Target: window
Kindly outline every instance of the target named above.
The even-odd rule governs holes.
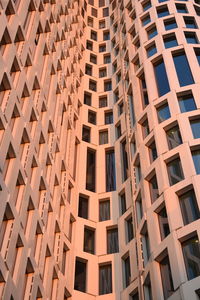
[[[143,215],[143,210],[142,201],[141,194],[139,194],[135,202],[136,210],[137,220],[137,224],[139,224],[142,219]]]
[[[97,32],[96,32],[92,30],[91,31],[91,39],[95,41],[97,41]]]
[[[106,44],[103,44],[99,45],[99,52],[102,53],[100,52],[105,52],[106,50]]]
[[[160,269],[162,281],[163,289],[164,298],[165,300],[171,296],[173,294],[174,290],[173,282],[172,277],[170,264],[169,260],[168,255],[161,261],[160,262]]]
[[[184,32],[187,43],[192,44],[198,44],[199,42],[195,32]]]
[[[149,181],[150,194],[151,198],[151,202],[154,203],[155,201],[159,196],[159,194],[158,187],[156,173]]]
[[[145,77],[144,73],[143,72],[139,79],[140,81],[140,88],[143,102],[144,109],[149,103],[149,101],[147,89]]]
[[[103,221],[110,220],[110,201],[109,199],[107,200],[100,200],[99,205],[99,221]]]
[[[153,162],[157,157],[157,151],[155,141],[154,141],[149,145],[148,149],[149,148],[150,163],[151,162]]]
[[[141,179],[141,169],[139,156],[136,160],[134,167],[135,169],[135,176],[136,184],[138,185]]]
[[[164,44],[166,49],[169,48],[174,47],[178,45],[177,40],[175,34],[171,34],[163,37]]]
[[[107,64],[111,62],[111,58],[109,54],[105,55],[104,56],[104,64]]]
[[[126,141],[125,139],[122,143],[121,141],[121,160],[122,164],[121,162],[122,168],[122,177],[123,183],[128,177],[129,170],[128,167],[128,159],[126,147]]]
[[[82,251],[87,252],[91,254],[94,254],[95,252],[94,247],[95,247],[94,243],[95,245],[95,233],[94,229],[90,229],[86,227],[84,229],[84,250]]]
[[[180,145],[181,143],[182,145],[182,140],[179,128],[179,126],[177,125],[170,129],[166,132],[168,145],[170,150],[171,149],[172,149]]]
[[[96,91],[97,89],[97,82],[93,80],[89,80],[89,89],[93,91]]]
[[[152,6],[150,1],[146,1],[142,4],[143,10],[144,11],[146,11],[152,7],[150,6]]]
[[[126,224],[126,241],[127,243],[131,241],[132,240],[134,236],[133,233],[133,225],[132,216],[130,216],[125,220]]]
[[[77,258],[76,257],[75,272],[75,278],[74,289],[82,292],[86,292],[86,271],[87,263]]]
[[[86,45],[86,47],[87,49],[92,51],[93,49],[93,43],[92,42],[87,40]]]
[[[196,120],[191,120],[190,123],[194,139],[200,138],[200,119],[194,119]]]
[[[94,5],[94,0],[90,0],[87,2],[91,5]]]
[[[157,112],[158,118],[159,123],[160,123],[170,118],[171,116],[169,108],[168,103],[166,103],[161,106],[157,108]]]
[[[192,156],[196,172],[196,174],[200,174],[200,150],[193,150],[192,152]]]
[[[104,31],[103,34],[103,38],[104,42],[105,40],[109,40],[110,38],[110,32],[108,31]]]
[[[105,112],[105,124],[112,124],[113,122],[113,112],[111,111],[107,112]]]
[[[148,29],[147,30],[148,39],[152,39],[154,37],[158,34],[157,31],[157,30],[156,26],[154,26]]]
[[[111,91],[112,89],[112,84],[111,80],[107,81],[104,81],[104,91]]]
[[[88,197],[80,195],[79,196],[79,203],[78,216],[83,218],[88,219]]]
[[[164,21],[165,30],[169,30],[177,28],[177,24],[175,19],[174,18],[165,20]]]
[[[163,5],[165,6],[161,6],[157,8],[157,12],[158,18],[159,18],[169,15],[169,13],[167,5]]]
[[[176,2],[175,6],[176,5],[177,12],[180,13],[188,13],[188,12],[187,8],[185,4],[177,4]]]
[[[194,48],[194,51],[199,65],[200,67],[200,48]]]
[[[94,64],[97,64],[97,56],[92,54],[90,54],[90,62]]]
[[[107,229],[107,254],[110,254],[119,252],[118,237],[118,228],[113,228],[111,229]]]
[[[99,145],[107,144],[108,142],[108,131],[106,130],[102,131],[100,131],[99,134]]]
[[[99,98],[99,108],[102,108],[107,106],[107,96],[103,96]]]
[[[95,151],[91,149],[87,149],[87,158],[86,175],[86,189],[91,191],[94,192],[95,192],[95,187],[96,177],[95,179],[96,171],[96,153]]]
[[[185,24],[186,28],[191,28],[195,29],[198,28],[194,17],[183,17]]]
[[[124,106],[123,101],[119,103],[118,106],[118,115],[120,116],[123,112],[123,110]]]
[[[148,14],[144,17],[143,17],[141,21],[142,21],[142,25],[145,26],[149,23],[151,22],[150,15]]]
[[[144,299],[147,300],[153,300],[152,291],[151,285],[150,274],[148,274],[145,279],[143,287],[144,291]]]
[[[145,267],[148,262],[150,257],[150,248],[149,237],[148,232],[147,225],[145,222],[144,228],[143,228],[141,233],[142,247],[143,257],[144,261],[144,265]]]
[[[86,63],[85,70],[85,74],[92,76],[92,66],[87,64]]]
[[[105,6],[105,0],[99,0],[99,7],[101,7]]]
[[[83,126],[82,131],[82,140],[86,142],[90,143],[90,128],[91,127]]]
[[[88,122],[92,124],[96,125],[96,112],[89,110],[88,113]]]
[[[196,198],[195,193],[193,189],[192,189],[187,192],[179,196],[179,200],[182,216],[184,225],[186,225],[200,218],[200,213]]]
[[[88,26],[93,27],[93,18],[89,17],[88,18],[87,22]]]
[[[158,217],[159,226],[160,230],[161,240],[165,239],[170,233],[169,225],[168,220],[167,211],[166,213],[166,208],[164,207],[157,213]]]
[[[116,181],[115,164],[115,155],[114,150],[109,150],[108,152],[107,150],[105,154],[106,158],[106,192],[108,192],[116,190]]]
[[[153,56],[156,52],[157,54],[157,49],[155,45],[155,43],[152,43],[154,44],[150,44],[152,45],[146,49],[147,53],[147,56],[149,57]]]
[[[109,8],[107,7],[105,8],[103,8],[103,17],[105,17],[109,16]]]
[[[91,15],[95,17],[97,17],[97,9],[96,9],[92,7],[91,10]]]
[[[123,215],[126,211],[126,197],[125,192],[124,192],[120,194],[119,196],[120,204],[119,202],[120,206],[119,204],[120,210],[120,215]]]
[[[123,259],[123,263],[124,275],[124,286],[125,288],[128,287],[131,282],[131,272],[130,263],[130,259],[129,254],[127,257]]]
[[[178,96],[179,105],[181,112],[182,113],[192,111],[197,109],[196,104],[193,97],[192,93],[191,92],[183,95]]]
[[[169,179],[170,186],[171,186],[179,182],[184,179],[183,171],[182,168],[180,158],[178,157],[167,164],[168,175]]]
[[[188,280],[190,280],[199,276],[200,274],[200,246],[199,241],[197,236],[195,236],[191,238],[182,243],[182,248],[185,264]]]
[[[158,91],[158,93],[160,97],[169,92],[170,89],[167,75],[164,62],[163,59],[159,61],[154,65],[154,69],[156,80]]]
[[[89,105],[87,106],[91,106],[91,103],[92,97],[90,93],[84,92],[84,104]]]
[[[136,292],[135,290],[132,294],[131,292],[130,299],[133,300],[141,300],[139,298],[139,294],[137,289]]]
[[[149,128],[148,119],[144,119],[146,120],[141,124],[142,128],[143,137],[144,139],[148,136],[150,132]]]
[[[106,77],[107,75],[107,69],[106,68],[102,68],[100,69],[99,70],[99,78]]]
[[[99,295],[102,295],[112,293],[112,266],[111,264],[108,264],[104,265],[100,265],[99,268]]]
[[[121,124],[120,122],[117,126],[116,124],[116,137],[117,139],[120,138],[122,133],[121,132]]]

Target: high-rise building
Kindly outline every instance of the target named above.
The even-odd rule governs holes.
[[[0,253],[0,299],[7,300],[63,299],[74,300],[195,300],[200,299],[200,98],[200,0],[193,0],[43,0],[0,0]]]

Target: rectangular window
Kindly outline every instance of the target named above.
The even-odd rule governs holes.
[[[188,12],[187,8],[185,4],[180,4],[176,3],[175,5],[176,5],[177,12],[180,13],[188,13]]]
[[[175,34],[171,34],[163,37],[164,44],[166,49],[173,47],[176,47],[178,44]]]
[[[200,218],[200,214],[199,209],[194,191],[193,189],[185,193],[179,197],[179,201],[182,215],[184,225],[186,225]]]
[[[136,209],[137,223],[138,224],[139,224],[143,216],[143,212],[142,199],[140,193],[135,202]]]
[[[166,256],[160,263],[160,269],[162,281],[163,288],[164,300],[165,300],[171,296],[173,294],[174,290],[173,282],[172,277],[170,264],[168,256]]]
[[[99,134],[99,145],[106,144],[108,143],[108,131],[106,130],[102,131],[100,131]]]
[[[150,274],[148,274],[145,279],[144,286],[143,284],[144,295],[144,299],[147,300],[153,300],[152,291],[151,285]]]
[[[112,229],[107,229],[107,254],[110,254],[119,252],[118,235],[118,228],[114,228]]]
[[[115,163],[115,155],[114,150],[108,150],[110,151],[106,151],[105,156],[106,154],[106,192],[108,192],[116,190],[116,180]]]
[[[100,200],[99,205],[99,221],[103,221],[110,220],[110,200]]]
[[[175,19],[174,18],[165,20],[164,21],[165,30],[169,30],[177,28],[177,24]]]
[[[89,190],[93,192],[95,192],[96,174],[96,154],[95,150],[89,149],[87,149],[87,158],[86,175],[86,189]]]
[[[89,105],[87,106],[91,106],[91,103],[92,97],[90,93],[85,92],[84,95],[84,104]]]
[[[184,32],[186,40],[188,44],[198,44],[199,42],[197,36],[195,32]]]
[[[191,120],[190,123],[193,135],[194,140],[195,139],[200,138],[200,119],[194,119],[196,120]]]
[[[82,131],[82,140],[86,142],[90,143],[90,128],[91,127],[83,126]]]
[[[167,168],[168,172],[170,186],[171,186],[179,182],[184,179],[183,171],[182,168],[180,158],[178,157],[167,164]]]
[[[179,105],[181,112],[182,113],[192,111],[197,109],[195,101],[191,92],[183,95],[178,96]]]
[[[97,82],[93,80],[89,80],[89,89],[93,91],[96,91],[97,89]]]
[[[113,122],[113,112],[111,111],[107,112],[105,112],[105,124],[112,124]]]
[[[128,165],[128,158],[126,148],[126,140],[124,140],[121,144],[121,153],[122,169],[122,177],[123,183],[128,177],[128,172],[129,174]]]
[[[188,280],[190,280],[199,276],[200,274],[200,246],[199,241],[197,236],[196,236],[189,239],[182,243],[182,248],[185,264]]]
[[[194,48],[194,50],[198,63],[199,66],[200,64],[200,48]]]
[[[105,41],[110,39],[110,32],[108,31],[104,31],[103,34],[103,40]]]
[[[150,57],[154,55],[156,52],[157,54],[157,49],[155,43],[151,44],[150,46],[146,48],[147,56]]]
[[[140,76],[139,81],[140,79],[140,87],[143,103],[143,107],[145,108],[149,103],[149,101],[147,89],[145,77],[144,73]]]
[[[179,128],[179,126],[177,125],[170,129],[166,132],[167,140],[169,149],[172,149],[180,145],[181,143],[182,145],[182,140]]]
[[[184,17],[186,16],[183,17],[185,24],[186,28],[193,28],[194,29],[198,28],[194,17]]]
[[[161,60],[154,65],[154,69],[157,85],[159,97],[160,97],[169,92],[170,89],[167,75],[164,62],[165,61]]]
[[[121,132],[121,124],[120,122],[117,126],[116,124],[116,139],[120,138],[122,133]]]
[[[148,136],[150,132],[149,128],[148,119],[144,119],[146,120],[142,122],[144,123],[141,124],[142,128],[143,137],[144,139]]]
[[[165,6],[161,6],[157,8],[157,12],[158,18],[159,18],[169,15],[169,11],[167,5],[163,5]]]
[[[109,81],[104,81],[104,91],[111,91],[112,89],[112,83],[109,79]]]
[[[189,64],[186,56],[184,52],[180,53],[178,53],[173,55],[173,58],[176,71],[180,86],[182,87],[183,86],[189,85],[194,83],[194,81]]]
[[[148,262],[150,257],[150,245],[148,232],[146,224],[145,227],[144,231],[143,231],[141,236],[142,244],[143,257],[144,261],[144,265],[145,267]]]
[[[130,259],[129,254],[127,257],[123,259],[124,276],[124,286],[125,288],[128,287],[131,282],[131,270],[130,263]]]
[[[103,8],[103,17],[105,17],[109,16],[109,8],[107,7],[105,8]]]
[[[159,226],[160,230],[161,240],[165,239],[169,234],[170,232],[167,213],[166,210],[166,208],[164,207],[157,213],[158,217]]]
[[[99,98],[99,108],[102,108],[107,106],[107,96],[103,96]]]
[[[159,194],[157,180],[156,174],[154,174],[152,178],[149,181],[150,194],[151,198],[151,203],[154,203],[159,196]]]
[[[192,152],[192,156],[196,172],[196,174],[200,174],[200,150],[195,150],[193,151]]]
[[[147,31],[148,39],[152,39],[154,37],[158,34],[157,29],[155,26],[153,28],[152,26],[149,30],[148,28]]]
[[[82,292],[86,292],[86,273],[87,263],[83,261],[76,258],[75,271],[75,278],[74,289]]]
[[[150,15],[149,14],[147,15],[144,17],[143,17],[141,21],[143,26],[145,26],[149,23],[151,22]]]
[[[169,108],[168,103],[167,103],[163,104],[164,105],[158,107],[157,110],[158,119],[159,123],[160,123],[170,118],[171,116]]]
[[[126,211],[126,196],[124,191],[123,193],[119,195],[120,203],[120,215],[123,215]]]
[[[156,158],[157,160],[158,155],[157,154],[157,150],[156,145],[154,140],[149,146],[149,148],[148,146],[149,150],[150,162],[153,162]]]
[[[96,125],[96,112],[89,110],[88,113],[88,122],[92,124]]]
[[[108,264],[104,265],[100,265],[99,268],[99,295],[102,295],[112,293],[112,266],[111,264]]]
[[[132,216],[130,216],[125,220],[126,224],[126,241],[127,243],[131,241],[132,240],[134,236],[133,231],[133,223]]]
[[[87,252],[91,254],[95,254],[95,231],[94,229],[90,229],[86,227],[84,229],[84,250],[82,251]]]
[[[87,197],[80,195],[79,196],[79,203],[78,216],[83,218],[88,219],[88,197]]]

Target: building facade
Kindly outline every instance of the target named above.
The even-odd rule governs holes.
[[[87,0],[0,0],[0,202],[0,298],[6,300],[36,299],[105,300],[195,300],[200,299],[200,183],[200,98],[199,94],[200,84],[200,1],[184,0],[171,1],[157,0]]]

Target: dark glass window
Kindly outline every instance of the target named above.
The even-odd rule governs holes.
[[[197,174],[200,174],[200,150],[195,150],[193,151],[192,152],[192,156],[195,168]]]
[[[106,68],[102,68],[100,69],[99,70],[99,78],[102,78],[107,76],[107,69]]]
[[[147,29],[148,40],[149,39],[150,39],[154,37],[159,33],[157,33],[157,29],[154,25],[154,27],[152,27],[149,29]]]
[[[92,7],[91,10],[91,15],[95,17],[97,17],[97,9],[96,9]]]
[[[124,286],[125,288],[128,287],[131,282],[131,273],[130,262],[130,258],[128,255],[124,260],[123,258],[124,270]]]
[[[156,44],[152,44],[151,46],[146,49],[147,53],[147,56],[150,57],[154,55],[156,52],[157,54],[157,49],[155,45]]]
[[[109,40],[110,38],[110,32],[108,31],[104,31],[103,34],[103,38],[104,42],[105,40]]]
[[[177,125],[170,129],[166,132],[168,145],[170,150],[171,149],[172,149],[180,145],[181,143],[182,145],[182,140],[179,128],[179,126]]]
[[[175,6],[176,5],[177,12],[180,13],[188,13],[188,12],[187,8],[185,4],[177,4],[176,2]]]
[[[133,223],[132,216],[130,216],[130,218],[129,216],[127,220],[126,218],[126,239],[127,243],[131,241],[132,240],[134,236],[133,231]]]
[[[148,232],[147,227],[146,227],[144,231],[141,236],[142,242],[143,257],[144,261],[144,266],[148,263],[150,256],[150,245]]]
[[[89,110],[88,113],[88,122],[95,125],[96,123],[96,112],[92,111]]]
[[[87,263],[80,260],[76,258],[75,271],[75,278],[74,289],[82,292],[86,292],[86,271]]]
[[[167,164],[167,168],[168,172],[170,186],[171,186],[179,182],[184,179],[183,171],[182,168],[180,158],[176,158]]]
[[[128,166],[128,158],[126,148],[126,141],[124,140],[121,144],[121,151],[122,167],[122,180],[125,181],[128,177],[128,171],[129,173]]]
[[[113,228],[111,229],[107,229],[107,254],[110,254],[119,252],[118,237],[118,230],[117,228]]]
[[[170,233],[169,225],[168,220],[167,211],[166,213],[166,208],[164,207],[158,212],[158,216],[159,226],[160,230],[161,240],[165,239]]]
[[[199,66],[200,64],[200,48],[194,48],[195,53]]]
[[[195,138],[200,138],[200,119],[195,119],[197,120],[191,120],[190,123],[193,135],[194,138],[197,139]]]
[[[85,74],[90,75],[88,76],[92,76],[92,66],[87,64],[86,63],[85,70]]]
[[[90,62],[94,63],[92,64],[97,64],[97,56],[92,54],[90,54]]]
[[[90,128],[85,126],[83,126],[82,133],[82,140],[86,142],[90,142]]]
[[[99,295],[107,294],[112,293],[112,266],[111,264],[108,264],[104,265],[100,265],[99,268]]]
[[[100,131],[99,134],[99,145],[107,144],[108,142],[108,130],[103,130],[105,131]]]
[[[194,17],[183,17],[184,19],[185,24],[186,28],[192,28],[196,29],[197,27],[197,25]]]
[[[179,197],[179,201],[182,215],[184,225],[186,225],[200,218],[200,214],[199,209],[194,191],[193,189],[185,193]]]
[[[92,42],[87,40],[86,47],[87,49],[92,51],[93,49],[93,43]]]
[[[121,124],[119,123],[116,127],[116,137],[117,139],[120,138],[121,134],[122,134],[121,131]]]
[[[143,138],[146,138],[149,134],[150,133],[148,121],[147,119],[141,124],[142,128]]]
[[[187,43],[192,44],[198,44],[199,42],[197,36],[195,32],[184,32]]]
[[[148,1],[142,4],[143,10],[144,11],[146,11],[152,7],[150,6],[152,6],[150,1]]]
[[[108,55],[104,55],[104,64],[107,64],[111,62],[111,58],[110,55],[106,54]]]
[[[145,77],[144,73],[140,76],[139,81],[140,79],[140,86],[141,92],[143,103],[143,107],[145,108],[149,103],[149,101],[147,89]]]
[[[184,52],[180,53],[178,53],[174,55],[173,56],[174,63],[176,71],[180,86],[182,87],[183,86],[189,85],[194,83],[193,77],[191,72],[189,64],[186,56]]]
[[[112,89],[112,83],[109,79],[109,81],[104,81],[104,91],[111,91]]]
[[[157,14],[159,18],[169,15],[169,13],[167,5],[159,7],[157,9]]]
[[[94,254],[95,252],[95,231],[92,229],[90,229],[86,227],[84,229],[84,252],[89,252],[87,253]]]
[[[164,298],[165,300],[171,296],[173,294],[174,290],[173,282],[172,277],[170,264],[168,256],[166,256],[160,263],[160,267],[162,282]]]
[[[149,273],[146,277],[143,287],[144,291],[144,299],[147,300],[153,300],[152,292],[151,283],[150,277]]]
[[[182,248],[185,264],[188,280],[190,280],[199,276],[200,276],[200,244],[197,236],[195,236],[182,243]]]
[[[184,95],[178,96],[178,98],[180,109],[182,113],[192,111],[197,109],[196,104],[193,97],[192,93],[189,93]]]
[[[152,203],[156,201],[155,200],[159,197],[159,194],[158,187],[156,173],[149,181],[149,185],[150,191],[151,201]]]
[[[110,200],[101,200],[99,203],[99,221],[103,221],[110,220]]]
[[[96,32],[92,30],[91,31],[91,39],[97,41],[97,32]]]
[[[151,20],[149,14],[147,15],[143,18],[142,19],[142,25],[144,26],[151,22]]]
[[[107,106],[107,96],[102,96],[104,97],[100,97],[99,100],[99,108],[102,108]]]
[[[112,124],[113,122],[113,112],[105,112],[105,124]]]
[[[108,192],[116,190],[116,182],[115,159],[115,155],[114,150],[108,150],[110,151],[106,151],[106,192]]]
[[[109,16],[109,8],[107,7],[105,8],[103,8],[103,17],[105,17]]]
[[[89,89],[93,91],[96,91],[97,89],[97,82],[92,80],[89,80]]]
[[[120,194],[119,199],[120,197],[120,215],[123,215],[126,211],[126,198],[125,191],[124,193]]]
[[[90,93],[85,92],[84,95],[84,104],[89,105],[87,106],[91,106],[91,103],[92,97]]]
[[[130,299],[133,300],[139,300],[139,294],[137,290],[133,292],[134,293],[130,295]]]
[[[149,147],[150,162],[153,162],[157,157],[157,151],[155,141],[154,141],[149,145],[148,149]]]
[[[157,108],[157,112],[158,118],[159,123],[160,123],[170,118],[171,116],[168,104],[166,103],[161,106]]]
[[[94,150],[88,149],[87,152],[87,159],[86,176],[86,189],[91,191],[94,192],[95,192],[96,172],[96,152]]]
[[[174,47],[178,45],[177,40],[175,34],[171,34],[170,36],[165,36],[163,37],[165,48],[169,48]]]
[[[143,212],[142,199],[140,193],[139,196],[137,198],[135,203],[136,207],[137,223],[139,224],[143,216]]]
[[[103,45],[99,45],[99,52],[102,53],[100,52],[105,52],[106,50],[106,44],[101,44]]]
[[[154,70],[157,84],[158,92],[158,93],[160,97],[169,92],[170,89],[167,75],[164,62],[165,61],[161,60],[159,62],[154,65]]]
[[[79,195],[79,203],[78,216],[83,218],[88,219],[88,198],[81,195]]]
[[[164,21],[165,30],[169,30],[177,28],[177,24],[175,19],[174,18],[165,20]]]

